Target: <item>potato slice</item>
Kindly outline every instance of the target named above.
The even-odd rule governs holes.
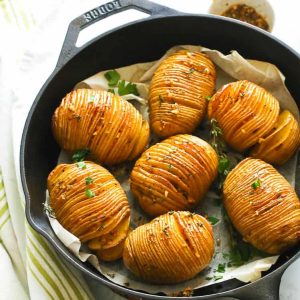
[[[230,83],[222,87],[212,98],[209,102],[208,109],[208,115],[210,119],[215,119],[218,123],[223,132],[224,139],[231,147],[240,152],[244,151],[255,144],[263,137],[270,133],[276,122],[279,114],[279,101],[271,95],[271,94],[261,87],[253,83],[246,80],[239,81]]]
[[[68,152],[72,153],[82,149],[89,149],[93,158],[99,162],[106,165],[111,165],[134,159],[137,156],[144,150],[147,145],[150,133],[148,121],[144,120],[139,112],[132,104],[118,96],[108,92],[100,90],[84,89],[78,89],[67,94],[55,112],[52,119],[52,127],[55,138],[60,146]]]
[[[72,164],[62,164],[57,166],[48,176],[48,187],[50,199],[50,205],[54,212],[56,217],[63,227],[79,238],[83,242],[88,242],[88,246],[93,250],[100,250],[113,249],[110,255],[101,255],[101,257],[107,257],[111,260],[120,258],[121,249],[128,232],[130,219],[130,211],[128,201],[124,192],[120,185],[112,175],[104,168],[92,162],[85,161],[80,163]]]
[[[150,215],[155,216],[165,213],[171,210],[180,210],[193,208],[202,198],[217,175],[218,161],[217,154],[209,144],[203,140],[197,137],[189,135],[178,135],[167,139],[151,147],[146,151],[142,155],[137,161],[130,176],[131,188],[132,193],[138,200],[140,205],[144,211]]]
[[[224,204],[231,221],[246,241],[250,243],[257,248],[270,254],[279,254],[292,247],[300,241],[300,202],[294,190],[284,177],[280,174],[270,165],[258,159],[248,158],[242,161],[230,172],[225,181],[223,189],[224,197]]]
[[[181,133],[192,133],[202,120],[206,111],[206,104],[207,100],[205,98],[211,96],[215,88],[216,74],[214,64],[204,53],[185,50],[179,50],[161,62],[154,74],[150,84],[149,97],[151,127],[156,134],[162,137],[167,137]]]
[[[300,143],[300,134],[299,125],[297,121],[294,117],[289,111],[285,110],[280,114],[272,132],[265,138],[259,139],[258,143],[251,152],[251,156],[258,158],[270,163],[274,164],[281,165],[291,158],[291,157],[299,147]]]
[[[139,278],[151,283],[162,284],[169,284],[181,282],[192,278],[202,270],[207,267],[211,260],[214,252],[214,241],[212,228],[209,222],[202,216],[188,212],[181,211],[179,212],[170,212],[160,216],[150,222],[135,229],[128,236],[125,242],[123,256],[123,260],[126,267]]]

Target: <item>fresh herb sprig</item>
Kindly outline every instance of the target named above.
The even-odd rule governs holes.
[[[227,227],[229,233],[230,239],[231,249],[229,253],[223,253],[223,258],[228,261],[227,266],[230,267],[235,267],[240,266],[257,256],[265,257],[269,255],[257,249],[244,241],[242,236],[236,231],[231,222],[226,212],[224,206],[222,211],[224,222]]]
[[[104,76],[108,82],[110,89],[107,90],[110,92],[115,93],[115,88],[117,88],[117,91],[120,96],[123,96],[129,94],[133,94],[137,96],[139,96],[139,92],[138,92],[136,84],[129,82],[124,81],[126,80],[121,80],[121,77],[119,73],[115,70],[110,70],[104,74]]]
[[[87,156],[89,155],[90,151],[89,149],[82,149],[77,151],[73,154],[72,158],[73,162],[78,162],[76,163],[84,161]]]
[[[230,171],[232,167],[231,162],[228,157],[226,151],[226,146],[223,139],[223,132],[221,128],[220,128],[216,119],[211,119],[210,122],[210,126],[211,144],[214,149],[218,155],[219,159],[218,171],[219,175],[219,186],[218,184],[219,189],[222,189],[224,181],[226,177]]]

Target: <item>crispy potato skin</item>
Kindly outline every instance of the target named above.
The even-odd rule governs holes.
[[[122,251],[124,242],[129,231],[130,213],[129,205],[125,193],[115,178],[104,168],[94,163],[85,161],[86,168],[81,168],[76,164],[60,164],[49,174],[47,183],[50,199],[50,206],[54,210],[56,218],[62,225],[66,229],[79,238],[81,242],[88,242],[88,246],[97,254],[100,259],[109,261],[119,259],[122,255]],[[90,190],[96,195],[89,198],[86,194],[86,189]],[[85,183],[88,176],[94,181],[90,184]]]
[[[81,149],[90,149],[93,158],[100,163],[108,165],[112,165],[133,159],[137,156],[145,149],[148,142],[150,132],[148,122],[144,120],[138,110],[131,104],[120,97],[111,93],[102,90],[78,89],[67,94],[55,112],[52,119],[52,127],[54,136],[60,146],[65,150],[72,153]]]
[[[159,284],[169,284],[181,282],[192,278],[209,264],[212,258],[214,251],[214,241],[212,228],[209,222],[202,216],[188,212],[180,211],[182,212],[171,212],[160,216],[148,223],[139,227],[130,233],[125,242],[123,257],[124,264],[130,271],[147,282]]]
[[[235,227],[241,234],[245,240],[257,248],[270,254],[279,254],[295,245],[300,240],[300,205],[299,200],[294,190],[284,177],[280,174],[270,165],[258,159],[248,158],[242,161],[230,172],[225,181],[223,190],[224,196],[224,204],[230,218]],[[259,178],[260,182],[260,186],[255,189],[252,185]]]
[[[180,50],[162,61],[155,73],[151,81],[149,94],[150,116],[151,126],[154,132],[161,137],[167,137],[181,133],[192,133],[202,120],[206,112],[206,97],[212,95],[215,87],[216,75],[216,71],[213,63],[206,55],[199,52],[193,52],[185,50]]]
[[[279,102],[269,92],[255,84],[245,80],[241,81],[233,82],[222,87],[212,98],[209,102],[208,109],[208,115],[210,119],[215,118],[223,131],[224,139],[231,147],[240,152],[244,151],[258,142],[259,139],[270,133],[276,122],[279,115]]]
[[[289,111],[285,110],[280,114],[278,119],[271,133],[265,138],[260,139],[254,149],[252,150],[251,155],[256,158],[259,158],[265,161],[273,164],[282,165],[289,160],[299,147],[300,143],[300,132],[299,125],[297,121],[294,117]]]
[[[130,178],[132,194],[138,199],[140,205],[145,212],[152,216],[158,216],[171,210],[175,211],[194,208],[207,191],[217,174],[218,162],[217,154],[209,144],[200,138],[190,135],[185,134],[171,137],[151,147],[143,153],[136,163],[132,171]]]

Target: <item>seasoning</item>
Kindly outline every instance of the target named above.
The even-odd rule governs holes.
[[[221,15],[223,16],[232,18],[240,20],[248,23],[268,31],[270,27],[266,20],[259,14],[257,12],[254,8],[245,4],[236,4],[231,6]]]

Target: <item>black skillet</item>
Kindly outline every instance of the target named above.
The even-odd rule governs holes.
[[[73,20],[70,24],[56,68],[50,76],[38,94],[28,116],[24,129],[21,146],[20,161],[22,182],[26,200],[26,215],[31,226],[46,238],[61,255],[65,259],[81,271],[100,283],[123,295],[153,299],[168,299],[164,296],[148,294],[115,284],[110,281],[99,273],[89,264],[81,262],[70,253],[55,235],[44,213],[42,204],[46,187],[46,177],[56,164],[60,149],[53,139],[50,126],[52,114],[64,95],[72,89],[76,83],[102,70],[115,68],[139,62],[151,61],[157,59],[170,47],[180,44],[196,44],[219,50],[225,54],[234,49],[247,58],[265,61],[275,64],[283,73],[286,77],[286,85],[295,99],[300,99],[300,56],[289,47],[268,33],[249,25],[230,19],[208,15],[197,15],[181,13],[166,7],[144,0],[116,0],[100,6]],[[193,299],[214,299],[222,297],[232,297],[242,299],[270,299],[274,300],[279,299],[279,284],[283,272],[299,255],[299,245],[281,257],[278,262],[258,281],[248,284],[244,284],[236,280],[232,280],[196,290]],[[131,8],[147,13],[150,17],[117,28],[99,36],[79,49],[75,45],[79,32],[84,28],[106,17]]]

